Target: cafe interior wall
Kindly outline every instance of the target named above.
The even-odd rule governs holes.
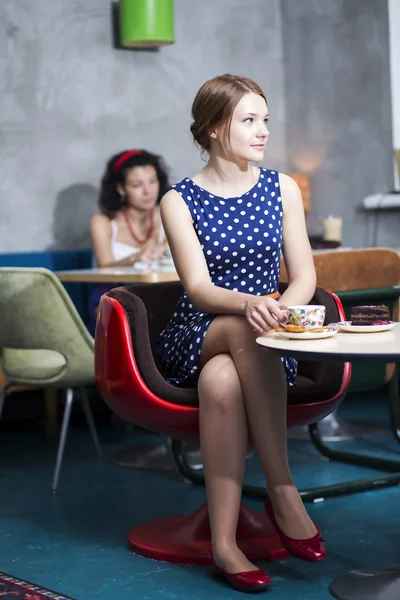
[[[113,47],[110,0],[36,0],[2,0],[0,10],[0,252],[87,247],[90,243],[86,229],[89,216],[95,211],[100,176],[108,156],[125,148],[145,148],[165,156],[172,182],[199,169],[204,163],[189,134],[191,101],[204,80],[226,71],[251,76],[266,90],[269,104],[271,137],[264,164],[279,170],[307,172],[311,177],[311,217],[316,222],[328,213],[345,217],[343,244],[357,247],[365,244],[365,217],[356,213],[356,207],[366,194],[393,186],[387,2],[382,0],[301,0],[175,0],[175,43],[155,51],[120,50]],[[394,245],[392,220],[380,224],[381,244]]]
[[[282,31],[285,71],[285,88],[288,160],[292,169],[310,174],[311,190],[311,209],[308,219],[315,229],[323,216],[331,215],[343,218],[343,246],[361,247],[373,244],[400,248],[400,212],[375,215],[358,210],[366,195],[392,190],[394,184],[388,6],[386,0],[300,0],[282,0]],[[372,233],[377,225],[376,236]]]
[[[200,170],[204,164],[189,132],[191,103],[197,90],[204,81],[218,74],[233,72],[253,77],[267,91],[273,116],[272,127],[274,141],[269,151],[269,163],[278,169],[285,169],[285,101],[279,0],[175,0],[175,43],[155,51],[120,50],[113,47],[111,0],[1,0],[0,5],[0,108],[1,130],[0,157],[0,251],[39,250],[46,248],[88,247],[87,223],[90,215],[95,210],[99,181],[107,159],[113,154],[126,148],[144,148],[163,155],[170,169],[171,182]]]

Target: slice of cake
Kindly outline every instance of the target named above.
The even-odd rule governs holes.
[[[390,317],[389,308],[385,305],[366,305],[362,306],[358,306],[352,307],[351,314],[351,319],[352,325],[368,325],[385,324],[390,323]]]

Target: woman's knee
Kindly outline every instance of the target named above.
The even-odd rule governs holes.
[[[206,364],[213,358],[227,353],[231,354],[236,351],[238,346],[241,348],[247,345],[254,344],[256,335],[244,316],[236,315],[220,315],[215,318],[205,336],[201,350],[200,361],[202,366]]]
[[[219,408],[224,411],[229,411],[236,402],[242,402],[242,393],[240,381],[237,371],[231,356],[228,354],[219,354],[208,361],[201,371],[198,384],[198,389],[201,406],[207,403],[212,403],[213,406]]]
[[[279,356],[273,355],[272,351],[266,348],[262,348],[256,343],[256,339],[260,334],[254,331],[245,317],[238,316],[234,316],[231,321],[231,325],[227,333],[228,337],[227,347],[233,360],[237,365],[239,358],[242,365],[242,359],[245,355],[254,365],[258,364],[262,364],[263,368],[270,370],[276,368],[280,369],[281,361]],[[241,376],[245,376],[241,370]]]
[[[253,343],[257,336],[256,332],[252,328],[244,316],[236,315],[228,315],[224,324],[224,333],[229,341],[230,342],[234,341],[239,340],[244,343],[250,342]]]
[[[239,316],[232,316],[229,326],[227,330],[229,348],[232,353],[236,353],[237,351],[245,348],[250,349],[255,347],[255,341],[258,335],[252,328],[245,317]]]
[[[251,355],[258,352],[258,348],[256,342],[257,334],[252,328],[244,316],[236,315],[230,315],[222,318],[219,322],[219,329],[214,329],[213,334],[213,338],[208,340],[209,344],[204,353],[203,359],[209,359],[210,355],[213,356],[215,346],[218,350],[214,354],[228,352],[235,363],[241,354]]]

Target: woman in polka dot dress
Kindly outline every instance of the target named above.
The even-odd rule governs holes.
[[[184,200],[190,212],[213,284],[237,292],[259,295],[275,295],[278,287],[282,231],[282,205],[278,172],[260,168],[258,181],[252,189],[239,197],[228,198],[217,196],[206,191],[188,177],[173,187]],[[185,293],[180,300],[169,324],[159,340],[159,355],[167,366],[170,383],[181,385],[197,377],[199,358],[204,337],[215,315],[196,311]],[[296,384],[296,360],[283,359],[289,387]]]
[[[307,236],[301,195],[296,184],[291,178],[276,171],[250,165],[261,161],[268,136],[268,111],[265,96],[256,83],[246,78],[224,75],[206,82],[199,91],[192,106],[193,123],[191,129],[194,139],[210,157],[204,169],[191,178],[187,177],[173,187],[161,200],[161,215],[173,258],[185,290],[167,326],[158,340],[158,353],[169,381],[177,385],[193,385],[197,380],[200,408],[200,439],[207,489],[214,561],[233,585],[244,591],[266,587],[269,581],[268,575],[255,567],[237,547],[235,539],[249,427],[269,486],[267,509],[274,512],[283,540],[292,538],[291,552],[296,554],[296,542],[300,539],[302,548],[306,547],[309,560],[318,560],[324,556],[323,542],[318,531],[308,516],[291,476],[287,460],[286,415],[287,386],[296,385],[296,362],[292,359],[281,359],[260,349],[255,342],[256,336],[285,320],[284,306],[309,302],[314,293],[316,281],[312,255]],[[290,275],[288,288],[280,299],[278,289],[281,249]]]

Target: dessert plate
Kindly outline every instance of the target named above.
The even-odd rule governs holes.
[[[319,332],[307,331],[301,333],[289,332],[283,332],[277,331],[276,333],[280,336],[289,339],[304,340],[308,340],[328,338],[333,336],[338,333],[338,329],[336,327],[326,326],[323,332]]]
[[[335,325],[340,331],[354,333],[373,333],[387,331],[393,329],[397,322],[390,321],[390,323],[382,325],[367,325],[369,326],[361,325],[352,325],[350,320],[350,322],[340,322]]]

